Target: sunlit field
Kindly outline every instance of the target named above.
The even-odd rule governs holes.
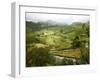
[[[72,65],[80,65],[89,64],[89,44],[89,27],[90,29],[89,20],[89,16],[67,15],[62,15],[50,14],[26,13],[26,67],[30,67],[47,66],[55,66]]]

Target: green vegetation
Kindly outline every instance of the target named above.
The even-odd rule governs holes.
[[[89,64],[89,22],[85,23],[73,23],[69,25],[63,24],[49,24],[45,22],[26,22],[26,65],[27,67],[40,66],[46,66],[63,65],[69,65]],[[55,57],[56,56],[58,57]]]
[[[30,53],[27,53],[27,57],[28,55],[26,62],[27,66],[45,66],[52,63],[53,61],[54,60],[52,55],[50,54],[48,49],[44,48],[33,48],[33,51],[32,49]]]
[[[80,49],[72,49],[70,50],[64,51],[60,51],[53,54],[56,56],[67,57],[80,58],[80,52],[81,54]]]

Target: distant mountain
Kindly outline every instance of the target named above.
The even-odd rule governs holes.
[[[30,22],[26,21],[26,31],[29,32],[38,30],[42,29],[43,26],[41,25],[44,25],[43,23],[39,22]],[[45,26],[46,26],[47,25],[45,25]]]
[[[56,28],[60,29],[58,28],[62,29],[60,28],[67,29],[68,29],[69,26],[71,30],[71,27],[75,28],[75,27],[79,28],[77,27],[81,28],[79,27],[82,26],[84,24],[88,26],[89,24],[89,22],[85,23],[77,22],[75,22],[69,25],[65,24],[59,24],[61,23],[57,24],[56,22],[49,20],[45,22],[38,22],[26,21],[26,32],[38,31],[42,29],[46,29],[55,28],[56,30]]]
[[[62,24],[57,24],[57,23],[52,21],[42,22],[34,22],[26,21],[26,31],[28,32],[32,31],[36,31],[46,28],[59,27],[63,27],[64,25],[64,27],[68,25]]]

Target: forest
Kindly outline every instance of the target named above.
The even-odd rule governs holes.
[[[51,22],[38,22],[26,21],[26,67],[30,67],[47,66],[53,66],[70,65],[83,65],[88,64],[90,63],[89,58],[89,47],[90,39],[89,41],[90,34],[89,27],[90,29],[89,21],[87,22],[81,23],[83,22],[74,22],[71,24],[55,24]]]

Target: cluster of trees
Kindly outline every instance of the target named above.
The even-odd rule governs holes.
[[[80,48],[81,55],[80,55],[80,64],[89,64],[89,25],[86,25],[84,24],[82,25],[82,30],[80,30],[81,31],[81,33],[79,33],[75,36],[75,38],[73,39],[73,42],[72,42],[72,48]],[[87,38],[87,39],[84,39],[84,38]],[[84,36],[82,36],[83,34]],[[82,39],[83,38],[83,39]],[[88,40],[87,40],[88,39]]]
[[[51,64],[53,65],[54,61],[54,57],[49,53],[49,49],[45,48],[34,48],[28,53],[26,53],[26,62],[27,66],[26,64],[27,67],[34,66],[47,66]]]

